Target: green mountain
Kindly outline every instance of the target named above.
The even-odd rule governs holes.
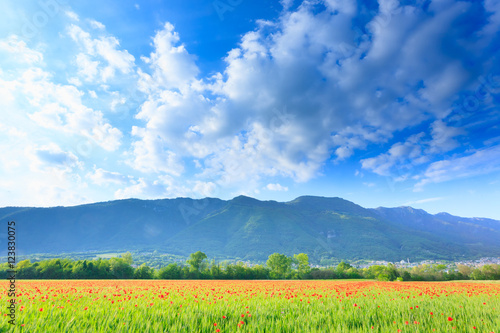
[[[93,251],[158,251],[172,254],[185,255],[201,250],[210,257],[264,260],[272,253],[278,252],[290,255],[302,252],[308,253],[312,259],[330,258],[351,260],[366,259],[394,261],[409,258],[413,261],[425,259],[468,259],[490,256],[500,256],[500,221],[480,218],[462,218],[443,213],[434,215],[409,207],[366,209],[349,201],[339,198],[304,196],[289,202],[261,201],[244,196],[240,196],[228,201],[212,198],[197,200],[186,198],[155,200],[143,200],[131,199],[69,207],[37,208],[24,208],[12,207],[0,208],[1,221],[16,220],[17,255],[40,253],[63,253]],[[0,255],[6,255],[2,248]]]

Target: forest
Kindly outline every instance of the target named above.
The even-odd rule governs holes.
[[[33,263],[29,260],[20,261],[15,267],[16,279],[203,279],[232,280],[299,279],[374,279],[382,281],[438,281],[461,280],[500,280],[500,265],[486,265],[476,268],[459,264],[455,270],[450,270],[444,265],[423,264],[412,268],[397,268],[392,263],[386,266],[376,265],[361,269],[344,262],[339,263],[336,267],[322,268],[310,268],[308,255],[304,253],[288,256],[278,253],[271,254],[265,265],[252,265],[241,263],[231,264],[208,261],[205,253],[198,251],[191,254],[185,263],[171,263],[160,269],[155,269],[143,264],[139,266],[133,265],[133,259],[131,253],[125,253],[120,256],[108,259],[84,260],[58,259],[44,260]],[[0,277],[6,279],[12,271],[8,263],[0,264]]]

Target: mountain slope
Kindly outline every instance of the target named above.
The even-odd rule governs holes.
[[[133,250],[144,251],[157,250],[161,252],[184,255],[200,250],[212,257],[241,258],[252,260],[264,260],[273,252],[289,254],[307,252],[314,261],[322,258],[399,260],[408,258],[412,260],[431,259],[453,259],[500,255],[500,220],[462,218],[443,213],[434,215],[409,207],[366,209],[349,201],[339,198],[304,196],[289,202],[261,201],[248,197],[240,196],[228,201],[211,198],[197,200],[186,198],[155,200],[144,200],[130,199],[70,207],[38,208],[0,208],[1,221],[16,220],[18,254],[78,252],[87,251],[122,251]]]

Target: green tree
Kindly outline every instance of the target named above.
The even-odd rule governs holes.
[[[466,265],[462,265],[460,264],[456,266],[459,272],[463,277],[465,279],[469,279],[470,277],[471,272],[472,274],[473,268],[471,267]]]
[[[125,263],[129,264],[127,265],[132,265],[133,263],[133,261],[132,254],[129,252],[122,254],[121,257]]]
[[[202,265],[203,259],[204,261],[207,257],[208,256],[204,253],[200,251],[197,251],[197,252],[190,254],[190,256],[187,262],[191,267],[191,270],[194,271],[200,271],[200,269]]]
[[[292,258],[289,257],[283,254],[277,253],[272,253],[268,258],[266,265],[271,269],[270,275],[272,278],[279,279],[287,278],[291,270]]]
[[[137,267],[134,273],[134,279],[153,279],[154,277],[154,270],[155,269],[151,268],[144,263],[141,266]]]
[[[343,261],[342,261],[337,265],[336,269],[337,275],[338,276],[341,278],[345,278],[347,277],[347,273],[346,273],[349,269],[353,268],[351,265]]]
[[[485,274],[478,268],[475,268],[470,275],[470,278],[474,280],[485,280],[486,278]]]
[[[180,279],[182,275],[181,267],[179,267],[176,263],[172,263],[164,267],[159,271],[158,275],[160,279]]]
[[[126,262],[121,258],[111,258],[110,261],[110,268],[111,272],[110,272],[113,277],[119,279],[129,279],[133,277],[134,273],[134,269]]]
[[[304,253],[294,254],[294,258],[297,263],[298,267],[298,272],[299,278],[303,279],[307,277],[311,271],[309,264],[309,258],[307,254]]]

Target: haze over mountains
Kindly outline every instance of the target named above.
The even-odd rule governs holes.
[[[455,260],[491,256],[500,256],[500,221],[483,218],[463,218],[444,213],[432,215],[422,210],[407,207],[367,209],[341,198],[304,196],[288,202],[261,201],[243,195],[228,201],[212,198],[198,200],[186,198],[151,200],[129,199],[69,207],[35,208],[8,207],[0,209],[1,221],[12,220],[16,221],[18,256],[36,253],[62,253],[92,251],[148,251],[155,250],[166,253],[185,255],[201,250],[211,257],[263,260],[276,251],[289,255],[302,252],[308,253],[312,260],[331,257],[348,260],[364,259],[397,261],[408,258],[412,261],[427,259]],[[3,248],[0,255],[5,255]]]

